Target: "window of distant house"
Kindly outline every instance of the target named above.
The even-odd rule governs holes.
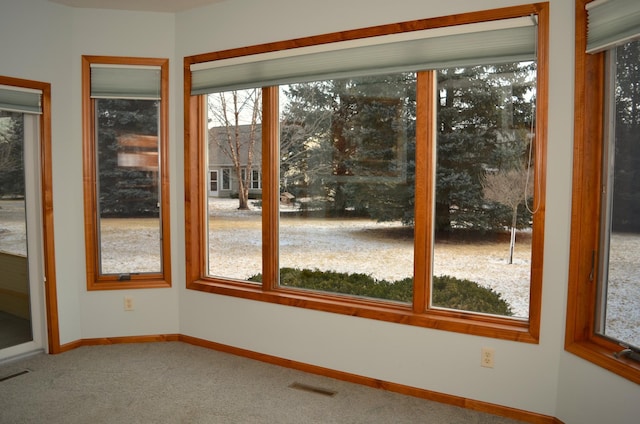
[[[216,171],[211,171],[210,174],[210,191],[213,192],[217,192],[218,190],[218,172]]]
[[[83,134],[85,213],[85,230],[88,290],[103,289],[165,287],[170,285],[169,203],[167,147],[167,125],[168,107],[167,96],[168,74],[168,59],[83,56],[82,64],[83,78]]]
[[[566,341],[568,350],[640,384],[640,284],[640,185],[640,69],[640,5],[635,1],[616,0],[589,3],[578,0],[578,14],[576,22],[576,117],[574,161],[574,188],[570,290]]]
[[[231,170],[228,168],[226,168],[222,170],[222,189],[225,190],[230,190],[231,188]]]
[[[547,3],[543,3],[351,31],[252,47],[253,56],[243,56],[246,48],[186,57],[186,128],[187,208],[186,212],[188,288],[389,321],[536,343],[539,329],[544,221]],[[201,170],[216,168],[230,181],[231,191],[211,193]]]

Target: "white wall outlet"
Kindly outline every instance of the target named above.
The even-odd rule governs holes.
[[[134,304],[133,297],[131,296],[124,296],[124,310],[127,311],[133,311],[134,309]]]
[[[481,350],[481,365],[482,367],[493,368],[494,366],[494,348],[484,347]]]

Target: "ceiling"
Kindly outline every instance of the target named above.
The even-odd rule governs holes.
[[[163,12],[167,12],[174,13],[206,5],[231,0],[48,0],[52,2],[74,7],[108,9],[129,10]]]

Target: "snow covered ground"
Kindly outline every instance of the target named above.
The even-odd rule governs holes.
[[[414,253],[413,238],[410,231],[399,223],[379,223],[366,219],[332,219],[288,217],[285,209],[280,220],[280,266],[328,270],[340,272],[359,272],[390,281],[413,276]],[[529,298],[530,237],[523,237],[524,241],[517,240],[513,264],[508,264],[509,240],[499,243],[489,242],[467,243],[443,242],[436,243],[434,254],[434,275],[448,275],[472,280],[501,294],[517,317],[528,317]],[[237,200],[217,199],[209,205],[210,215],[214,217],[210,222],[210,274],[244,279],[261,271],[260,240],[260,210],[237,211]]]
[[[351,272],[363,272],[379,279],[396,280],[411,276],[413,272],[413,239],[409,231],[397,223],[379,223],[362,219],[300,219],[284,213],[280,222],[280,266]],[[513,265],[508,263],[508,242],[437,242],[434,253],[434,274],[470,279],[501,294],[518,317],[527,317],[529,304],[530,240],[526,235],[517,240]],[[237,200],[218,199],[210,202],[210,274],[242,279],[261,272],[261,244],[260,209],[255,207],[249,211],[237,211]],[[611,270],[606,328],[610,335],[640,346],[640,235],[617,234],[613,236],[610,260]],[[102,236],[104,272],[147,272],[160,270],[158,220],[147,219],[103,220]],[[0,200],[0,250],[24,253],[24,224],[17,219],[20,202]]]

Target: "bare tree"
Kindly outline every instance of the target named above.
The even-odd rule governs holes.
[[[256,143],[259,142],[260,133],[259,128],[261,113],[261,89],[255,89],[225,92],[210,95],[208,104],[210,115],[210,119],[219,130],[211,132],[212,136],[210,141],[216,144],[220,152],[228,157],[231,161],[238,186],[239,210],[249,210],[248,199],[253,169]]]
[[[532,192],[533,186],[533,178],[529,168],[521,165],[515,168],[507,170],[503,170],[493,173],[485,173],[484,179],[482,183],[484,196],[486,200],[494,201],[504,205],[510,207],[512,212],[509,264],[513,264],[513,256],[517,223],[518,206],[523,202],[527,200],[527,196]]]
[[[4,125],[6,124],[2,121],[9,121],[9,118],[3,118],[0,121],[0,172],[7,172],[11,171],[18,165],[15,160],[12,150],[13,150],[12,134],[10,131],[11,124]]]
[[[11,144],[3,140],[4,136],[3,138],[0,134],[0,171],[4,172],[8,172],[14,169],[15,165],[12,155],[12,148]]]

